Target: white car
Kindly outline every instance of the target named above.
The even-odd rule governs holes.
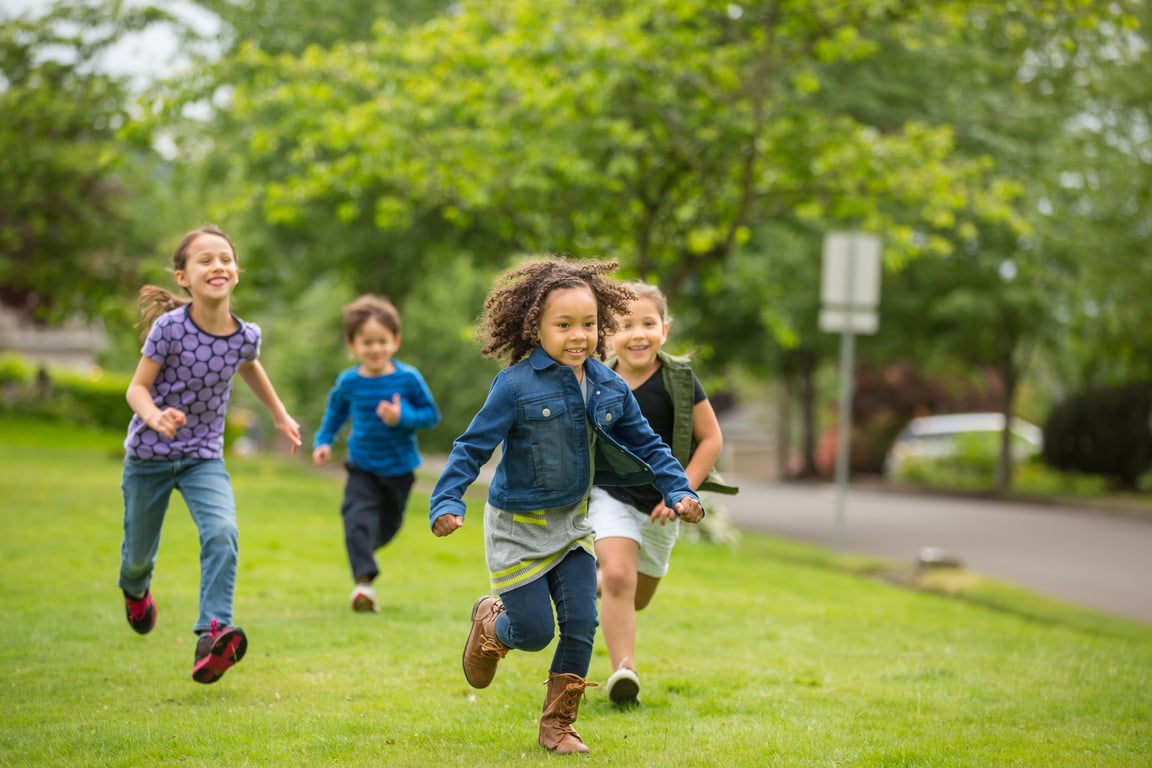
[[[929,461],[957,455],[962,435],[989,435],[989,445],[999,445],[992,442],[1004,428],[1004,415],[999,412],[950,414],[913,418],[900,433],[889,450],[884,463],[884,476],[891,478],[900,476],[905,465],[910,461]],[[1019,462],[1041,453],[1043,444],[1042,430],[1035,425],[1015,417],[1011,426],[1013,458]]]

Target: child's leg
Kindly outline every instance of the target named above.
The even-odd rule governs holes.
[[[555,636],[555,623],[547,578],[539,578],[529,583],[499,595],[505,611],[495,620],[494,634],[499,642],[511,649],[530,651],[538,651],[546,648]]]
[[[377,536],[374,547],[378,549],[389,543],[399,532],[403,525],[405,509],[411,488],[415,480],[415,475],[411,473],[403,476],[379,478],[379,487],[381,498],[381,502]]]
[[[371,583],[379,573],[374,554],[379,537],[382,505],[379,478],[350,464],[346,464],[347,474],[344,497],[341,509],[345,535],[345,544],[353,579],[360,583]]]
[[[601,623],[603,636],[611,662],[611,669],[616,670],[626,658],[633,667],[636,634],[637,568],[639,545],[628,537],[597,538],[595,546],[598,561],[601,592]]]
[[[174,485],[174,463],[165,461],[142,461],[128,457],[125,461],[121,485],[124,503],[123,538],[121,552],[121,562],[118,585],[121,589],[137,597],[143,596],[149,588],[158,553],[162,526]]]
[[[590,665],[596,629],[598,625],[596,599],[596,559],[584,549],[577,549],[570,552],[547,576],[548,585],[556,611],[556,619],[559,629],[559,640],[550,669],[555,674],[574,674],[582,678],[586,676]]]
[[[590,664],[596,627],[596,573],[595,558],[584,549],[570,551],[563,561],[549,572],[547,579],[552,599],[555,604],[560,636],[548,677],[548,686],[539,725],[538,744],[559,754],[588,753],[589,749],[573,726],[578,717],[579,706],[588,683],[585,678]]]
[[[661,580],[668,573],[671,554],[678,537],[680,522],[674,521],[663,524],[648,523],[641,527],[642,541],[638,554],[637,571],[637,585],[635,595],[635,610],[640,611],[647,607],[655,593]]]
[[[238,534],[235,502],[229,478],[222,459],[176,461],[178,467],[176,487],[180,490],[199,532],[201,571],[200,598],[200,612],[193,629],[198,633],[209,631],[214,618],[220,627],[231,627],[233,623],[233,602],[238,560]]]

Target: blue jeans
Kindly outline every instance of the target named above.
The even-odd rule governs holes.
[[[571,673],[586,678],[592,656],[595,633],[598,625],[596,601],[596,570],[594,557],[583,549],[575,549],[542,577],[501,595],[505,610],[495,622],[495,635],[508,648],[530,651],[541,651],[552,641],[557,624],[559,628],[559,641],[549,670],[556,674]],[[555,620],[553,614],[553,602],[555,606]]]
[[[199,598],[199,615],[192,630],[197,633],[208,630],[214,618],[221,627],[232,625],[233,600],[238,560],[238,534],[236,508],[230,480],[222,459],[184,459],[168,461],[141,460],[128,456],[125,460],[122,484],[124,503],[124,537],[122,545],[119,587],[129,593],[140,595],[149,589],[158,554],[162,526],[173,490],[179,490],[199,531],[201,576]]]

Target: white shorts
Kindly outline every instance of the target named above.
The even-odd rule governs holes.
[[[634,541],[639,545],[638,560],[638,572],[652,578],[663,578],[668,572],[671,552],[678,536],[680,521],[675,519],[663,525],[649,521],[649,512],[643,512],[614,498],[601,488],[592,487],[588,510],[589,520],[594,530],[594,540],[616,537],[626,538]]]

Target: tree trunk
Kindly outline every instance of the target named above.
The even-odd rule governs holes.
[[[798,477],[807,478],[816,477],[818,473],[815,457],[815,451],[817,439],[815,381],[815,355],[803,350],[798,353],[798,376],[800,387],[802,418],[802,441],[803,445],[802,466]]]
[[[789,477],[792,446],[791,412],[794,395],[791,376],[784,375],[780,378],[777,390],[777,401],[776,476],[780,481]]]
[[[1000,447],[993,486],[997,492],[1005,493],[1011,490],[1013,479],[1012,425],[1015,417],[1015,397],[1018,384],[1018,374],[1014,353],[1015,344],[1005,336],[1001,340],[1000,358],[998,368],[1003,388],[1001,411],[1005,418],[1004,426],[1000,436]]]

